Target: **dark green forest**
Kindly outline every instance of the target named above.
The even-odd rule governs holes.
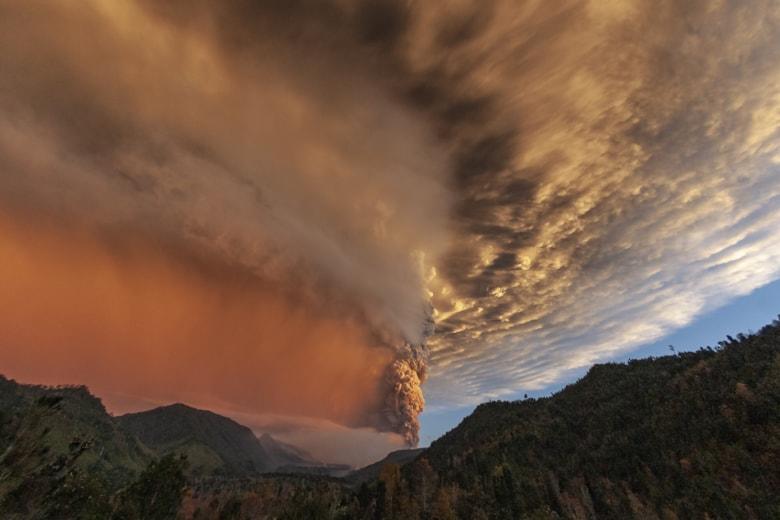
[[[303,519],[553,519],[557,518],[780,519],[780,320],[754,334],[728,338],[716,347],[662,357],[596,365],[582,379],[548,398],[480,404],[461,424],[407,461],[385,463],[370,480],[270,474],[255,477],[193,476],[187,472],[188,460],[180,454],[154,452],[121,426],[84,387],[51,388],[20,385],[6,379],[0,380],[0,452],[0,517],[5,518],[184,518],[235,519],[258,518]]]

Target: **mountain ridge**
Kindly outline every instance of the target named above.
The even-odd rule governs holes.
[[[736,518],[759,519],[780,517],[780,389],[780,319],[755,334],[730,337],[716,347],[662,357],[594,365],[583,378],[547,398],[482,403],[457,426],[420,452],[399,451],[345,479],[313,475],[284,475],[247,471],[243,454],[226,462],[238,464],[239,472],[190,472],[187,480],[182,473],[189,461],[178,457],[179,447],[205,447],[203,452],[185,452],[196,466],[206,447],[216,454],[223,439],[210,433],[201,439],[194,430],[221,426],[258,446],[272,436],[257,438],[247,427],[213,413],[179,404],[114,419],[85,387],[45,387],[22,384],[0,377],[0,513],[5,518],[147,518],[150,490],[165,489],[165,511],[178,510],[179,518],[240,518],[515,519],[675,519]],[[145,434],[154,447],[148,447],[120,423],[141,424],[153,418],[160,428]],[[370,469],[370,476],[361,479],[359,472]]]
[[[215,498],[235,512],[234,518],[251,517],[417,519],[531,519],[535,520],[650,519],[664,520],[751,519],[780,518],[780,374],[780,319],[752,334],[729,337],[716,347],[666,356],[594,365],[584,377],[548,397],[510,402],[498,401],[481,404],[463,421],[405,464],[388,461],[370,468],[376,476],[357,484],[307,479],[280,490],[269,481],[254,481],[237,494],[220,485],[200,490],[197,500],[185,499],[185,505],[197,505],[198,514],[186,518],[219,518],[229,510],[224,506],[209,506]]]
[[[346,476],[347,481],[359,484],[378,478],[383,467],[388,464],[395,464],[401,466],[411,462],[418,456],[424,452],[427,448],[412,448],[392,451],[386,455],[383,459],[358,469]]]
[[[196,476],[218,475],[248,477],[275,471],[281,467],[312,466],[321,464],[297,447],[278,441],[266,432],[259,437],[249,428],[234,420],[211,411],[195,408],[180,402],[144,411],[122,415],[115,418],[119,424],[138,438],[146,445],[162,455],[173,452],[186,455],[190,464],[190,472]]]

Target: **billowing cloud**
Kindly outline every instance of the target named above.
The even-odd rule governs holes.
[[[1,284],[14,289],[1,294],[2,369],[53,382],[64,377],[113,393],[155,400],[181,400],[249,414],[294,416],[306,421],[396,432],[415,442],[424,378],[428,401],[440,405],[471,402],[553,382],[568,371],[657,338],[712,308],[780,276],[780,8],[773,0],[727,1],[471,1],[173,2],[91,0],[87,2],[0,2],[0,226]]]
[[[78,5],[64,2],[3,3],[2,14],[0,161],[5,250],[21,262],[6,260],[5,283],[20,287],[5,294],[8,309],[24,309],[5,315],[16,334],[8,338],[4,361],[7,366],[23,352],[28,364],[40,366],[49,350],[79,360],[86,370],[70,370],[71,363],[52,363],[60,377],[94,382],[105,378],[132,394],[131,381],[175,399],[193,398],[182,389],[194,384],[198,392],[253,405],[260,411],[305,413],[355,426],[370,426],[403,434],[410,443],[416,442],[416,416],[422,406],[420,389],[427,355],[423,343],[430,330],[430,310],[421,275],[445,244],[448,195],[444,182],[447,160],[429,128],[404,105],[369,80],[369,74],[342,63],[327,49],[300,48],[273,34],[244,43],[230,39],[262,27],[241,27],[243,17],[227,18],[236,32],[219,25],[219,7],[183,4],[191,18],[154,12],[135,2],[96,1]],[[104,360],[108,370],[94,375],[92,366]]]

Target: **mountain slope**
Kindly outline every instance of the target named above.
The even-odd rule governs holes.
[[[3,518],[76,517],[75,511],[99,510],[106,505],[98,497],[114,492],[134,478],[152,460],[151,453],[139,442],[116,425],[99,400],[90,394],[85,387],[49,387],[22,385],[0,376],[0,500],[0,514]]]
[[[594,366],[583,379],[549,398],[516,402],[497,402],[481,405],[456,428],[432,444],[422,456],[398,473],[386,472],[376,492],[393,512],[412,519],[415,511],[439,509],[466,518],[756,518],[780,518],[780,321],[756,334],[722,342],[718,350],[707,349],[673,356]],[[388,489],[394,489],[395,499],[387,503]]]
[[[283,467],[302,467],[320,464],[303,451],[293,446],[278,441],[268,434],[264,434],[258,439],[250,429],[228,418],[209,411],[197,409],[181,404],[175,404],[142,412],[129,414],[117,417],[118,423],[126,430],[134,435],[160,455],[176,452],[187,456],[191,476],[232,476],[251,477]]]
[[[459,425],[406,464],[380,462],[377,478],[352,491],[310,479],[274,488],[260,483],[233,495],[222,486],[199,493],[198,501],[208,504],[211,492],[221,500],[197,518],[221,518],[228,510],[238,518],[258,516],[302,518],[449,519],[749,519],[780,518],[780,320],[754,334],[721,342],[718,349],[707,349],[678,355],[594,366],[583,379],[548,398],[515,402],[494,402],[481,405]]]
[[[170,518],[170,507],[179,508],[186,470],[192,483],[195,477],[211,477],[224,483],[237,481],[233,477],[256,477],[265,464],[303,466],[319,464],[302,451],[267,436],[257,439],[249,429],[219,415],[178,405],[118,418],[109,415],[99,399],[90,394],[86,387],[49,387],[19,384],[0,375],[0,519],[112,518],[131,519]],[[137,436],[143,436],[151,446],[144,444]],[[187,455],[186,459],[178,458],[177,453]]]
[[[259,441],[268,454],[273,465],[275,473],[294,475],[307,475],[340,477],[346,475],[352,471],[352,467],[346,464],[326,463],[320,461],[304,450],[276,439],[268,433],[264,433],[259,437]]]
[[[160,454],[175,452],[187,455],[192,473],[196,475],[219,474],[237,476],[251,476],[274,469],[272,459],[250,429],[230,419],[208,411],[200,410],[181,404],[175,404],[142,412],[129,414],[117,417],[117,421],[123,428],[137,437],[146,445]]]
[[[381,472],[382,468],[389,464],[393,464],[402,466],[414,460],[419,455],[426,450],[422,448],[412,449],[397,450],[389,453],[386,457],[379,461],[354,471],[347,476],[346,480],[358,484],[377,479]]]
[[[306,466],[320,463],[315,458],[304,450],[292,445],[279,441],[267,433],[263,433],[258,439],[261,445],[265,451],[273,468],[279,468],[285,466]]]

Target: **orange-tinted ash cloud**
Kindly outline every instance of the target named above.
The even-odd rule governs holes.
[[[373,426],[372,414],[383,405],[383,375],[394,358],[394,352],[367,335],[364,326],[336,313],[314,312],[279,289],[261,285],[251,277],[209,273],[185,261],[170,257],[138,237],[125,237],[118,249],[109,248],[88,233],[41,226],[15,225],[6,218],[0,224],[0,286],[0,327],[3,337],[0,366],[21,378],[52,383],[87,383],[100,395],[104,392],[150,397],[162,402],[181,401],[206,405],[224,403],[261,412],[323,418],[353,426]]]
[[[82,4],[0,4],[0,108],[6,116],[0,123],[0,286],[0,370],[23,380],[90,385],[117,412],[141,402],[183,401],[196,405],[325,420],[344,426],[397,433],[409,444],[416,444],[427,353],[424,344],[430,329],[430,311],[422,275],[444,243],[447,200],[442,157],[431,131],[391,95],[371,83],[367,69],[342,64],[326,49],[313,54],[275,33],[236,46],[210,7],[176,4],[194,17],[182,19],[137,2],[118,3],[95,0]]]

